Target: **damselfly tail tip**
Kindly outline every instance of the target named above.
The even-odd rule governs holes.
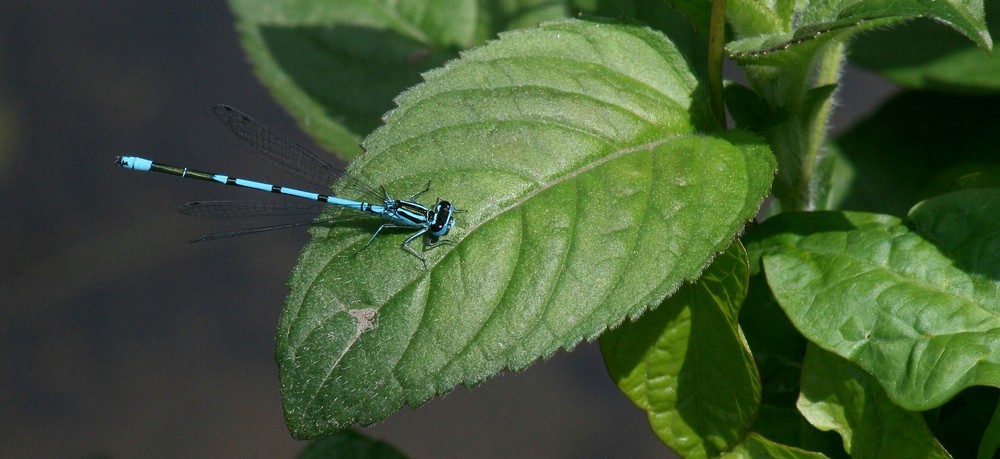
[[[134,169],[136,164],[136,162],[139,158],[131,156],[116,156],[115,160],[115,164],[120,167]]]
[[[152,161],[147,159],[133,156],[118,156],[116,159],[116,165],[123,168],[144,171],[149,171],[155,165]]]

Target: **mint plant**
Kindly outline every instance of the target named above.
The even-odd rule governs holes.
[[[461,210],[447,243],[426,251],[427,267],[400,252],[401,234],[383,234],[363,250],[377,224],[317,225],[288,283],[291,289],[279,326],[276,351],[287,423],[296,439],[324,438],[302,457],[347,450],[377,458],[400,454],[344,429],[386,418],[405,404],[416,406],[459,385],[473,386],[505,370],[518,370],[584,340],[599,339],[609,373],[627,398],[647,412],[651,427],[667,446],[685,457],[994,457],[1000,444],[1000,183],[996,99],[1000,70],[986,53],[993,47],[985,16],[997,5],[961,0],[800,1],[465,2],[279,1],[231,0],[241,38],[260,78],[318,142],[352,160],[350,171],[400,196],[419,191],[429,179],[432,192]],[[826,136],[845,64],[850,56],[911,89],[837,140]],[[720,77],[724,55],[741,69],[749,84],[724,83]],[[736,124],[727,127],[723,106]]]

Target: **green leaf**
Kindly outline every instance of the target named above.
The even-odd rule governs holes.
[[[958,267],[975,276],[981,276],[987,281],[992,280],[995,287],[1000,286],[1000,217],[1000,189],[987,188],[964,190],[946,194],[921,202],[910,211],[909,218],[916,230],[920,232],[934,242],[943,253],[953,260]],[[1000,290],[987,290],[981,293],[1000,294]],[[994,296],[993,300],[1000,300],[1000,296]],[[1000,308],[1000,303],[992,306]]]
[[[728,44],[732,58],[742,63],[760,65],[765,63],[772,64],[802,61],[804,56],[812,55],[817,47],[835,40],[842,40],[857,32],[899,24],[915,18],[930,18],[949,25],[979,46],[987,50],[992,49],[992,41],[986,26],[982,2],[975,0],[950,0],[931,2],[916,0],[867,0],[848,2],[815,0],[806,2],[792,13],[787,2],[777,2],[771,10],[776,18],[770,22],[770,27],[761,27],[768,23],[754,19],[754,15],[741,16],[729,14],[729,21],[739,33],[738,39]],[[755,26],[742,27],[744,21]]]
[[[601,337],[601,347],[610,375],[620,388],[637,406],[646,411],[653,430],[664,442],[683,457],[698,458],[714,457],[740,443],[753,422],[760,399],[760,386],[750,353],[741,337],[736,320],[747,289],[748,269],[746,254],[738,240],[727,251],[720,255],[695,283],[685,285],[656,309],[646,314],[634,323],[627,323]]]
[[[931,199],[913,210],[916,229],[911,229],[897,218],[881,215],[845,212],[789,213],[770,218],[751,235],[753,250],[762,252],[765,271],[772,292],[798,330],[812,342],[847,359],[873,375],[896,403],[910,410],[923,410],[942,404],[960,390],[973,385],[1000,385],[1000,334],[1000,277],[997,272],[996,254],[1000,236],[995,219],[1000,213],[1000,196],[976,207],[969,200],[955,208]],[[942,221],[949,218],[963,221],[947,224]]]
[[[387,443],[371,439],[359,433],[349,430],[331,434],[314,441],[296,457],[300,459],[331,459],[335,458],[356,459],[402,459],[406,456]]]
[[[944,24],[923,20],[908,23],[889,29],[859,36],[852,44],[851,60],[881,73],[894,82],[908,88],[965,93],[1000,93],[1000,61]],[[1000,32],[1000,2],[988,1],[983,3],[991,35]]]
[[[828,457],[820,453],[812,452],[774,442],[758,434],[752,433],[746,437],[744,441],[733,450],[719,456],[722,459],[814,459],[825,458]]]
[[[920,413],[907,411],[892,403],[875,380],[855,365],[833,354],[810,345],[804,363],[801,394],[798,404],[800,411],[819,429],[837,431],[843,438],[844,446],[852,458],[882,458],[889,452],[896,457],[919,458],[947,458],[951,457],[933,436]]]
[[[837,147],[854,166],[855,172],[854,186],[843,204],[844,208],[885,213],[900,216],[905,214],[917,201],[949,190],[956,179],[973,172],[1000,166],[1000,155],[996,154],[1000,141],[1000,110],[1000,97],[971,97],[909,92],[895,97],[882,106],[872,117],[859,124],[836,140]]]
[[[241,41],[259,78],[320,144],[348,158],[359,155],[361,139],[380,125],[382,116],[393,107],[393,100],[399,93],[421,81],[420,74],[456,57],[458,50],[480,43],[504,28],[533,25],[542,20],[563,17],[570,13],[565,5],[541,0],[519,0],[485,5],[473,0],[420,1],[344,0],[333,3],[315,0],[229,0],[230,6],[236,16]]]
[[[758,0],[737,0],[727,3],[727,21],[731,26],[737,37],[743,37],[756,36],[779,31],[788,30],[793,27],[796,15],[796,3],[800,4],[798,8],[810,8],[807,4],[793,0],[776,0],[763,3]]]
[[[663,3],[670,3],[672,7],[681,12],[694,27],[704,35],[707,35],[710,20],[711,2],[698,0],[672,0]]]
[[[1000,450],[1000,404],[995,404],[994,412],[990,422],[982,438],[977,455],[977,459],[990,459],[995,457]]]
[[[840,209],[851,192],[855,179],[855,171],[852,163],[847,160],[836,145],[831,144],[826,147],[825,151],[817,165],[816,172],[812,181],[811,194],[814,198],[817,210],[827,210]]]
[[[737,128],[744,129],[754,132],[763,132],[789,120],[790,114],[780,107],[773,108],[758,94],[748,87],[732,82],[728,82],[724,89],[724,94],[728,111],[732,117]]]
[[[749,345],[760,376],[762,391],[762,404],[753,426],[753,431],[775,442],[809,451],[820,452],[834,458],[847,457],[839,438],[835,433],[821,431],[809,423],[795,407],[800,393],[800,379],[807,342],[793,326],[772,295],[760,267],[760,253],[750,253],[751,271],[758,271],[750,277],[749,292],[740,315],[740,326]]]
[[[753,426],[753,433],[764,437],[773,442],[807,451],[820,453],[828,457],[840,459],[849,457],[843,448],[841,439],[836,433],[821,431],[811,424],[807,420],[796,408],[794,399],[789,406],[777,406],[769,404],[762,404],[758,417]]]
[[[923,413],[926,420],[936,438],[954,458],[972,458],[990,448],[990,443],[1000,439],[995,433],[996,427],[991,424],[997,422],[994,418],[1000,397],[1000,390],[992,387],[977,386],[966,389],[940,407]],[[991,453],[983,459],[994,458]]]
[[[750,277],[750,288],[740,316],[740,326],[751,349],[762,383],[762,402],[780,407],[793,407],[799,393],[799,382],[806,342],[802,336],[793,326],[772,296],[762,273],[757,273]],[[782,441],[783,439],[768,435],[772,439]]]
[[[761,132],[778,158],[779,170],[774,186],[775,210],[814,210],[825,205],[824,196],[817,196],[827,185],[813,182],[820,159],[831,106],[830,92],[822,92],[823,88],[838,82],[846,49],[845,43],[855,33],[901,23],[917,17],[928,17],[950,24],[982,47],[990,49],[992,44],[985,25],[982,4],[976,1],[872,0],[841,2],[816,0],[796,2],[794,11],[789,10],[788,2],[775,2],[768,6],[753,2],[757,8],[770,9],[776,16],[786,20],[773,22],[774,31],[763,28],[766,23],[733,15],[727,16],[734,31],[741,31],[741,20],[751,24],[726,46],[731,58],[743,67],[753,88],[768,105],[772,113],[789,113],[788,121]]]
[[[365,141],[367,153],[352,166],[358,176],[376,177],[392,193],[405,196],[433,179],[433,194],[446,197],[460,210],[448,244],[426,251],[427,268],[399,248],[406,235],[389,229],[364,248],[379,222],[313,228],[314,239],[305,249],[290,281],[291,291],[278,329],[277,352],[287,422],[296,438],[311,437],[358,422],[372,424],[405,404],[417,405],[460,384],[474,385],[504,369],[522,369],[537,359],[596,336],[630,316],[634,318],[697,275],[757,211],[773,177],[774,159],[758,139],[745,133],[705,134],[712,122],[704,95],[682,55],[661,34],[633,24],[595,23],[570,20],[501,35],[501,40],[463,54],[463,58],[427,75],[427,82],[405,93],[383,127]]]
[[[727,11],[727,21],[738,36],[750,36],[786,29],[793,17],[795,0],[780,0],[768,2],[766,6],[757,0],[729,0],[726,5]],[[707,34],[711,9],[711,1],[701,0],[671,0],[670,3],[678,10],[684,13],[691,23],[701,31]]]
[[[618,17],[630,17],[671,32],[672,38],[682,40],[681,49],[689,50],[703,46],[662,2],[642,1],[590,5],[542,0],[519,0],[500,2],[457,0],[429,2],[416,0],[399,2],[358,0],[344,0],[335,4],[313,0],[228,0],[236,18],[241,40],[259,78],[318,142],[346,159],[358,156],[361,139],[382,124],[382,116],[394,107],[393,99],[404,90],[420,82],[421,74],[457,57],[459,50],[479,44],[501,31],[523,27],[532,27],[542,21],[566,17],[582,12]]]
[[[679,3],[660,0],[619,0],[614,2],[604,1],[596,1],[594,6],[590,7],[583,6],[585,2],[572,2],[575,6],[580,7],[583,12],[593,15],[611,18],[626,18],[646,25],[665,34],[671,41],[687,58],[692,65],[693,70],[700,74],[707,71],[707,41],[703,30],[698,30],[700,23],[692,23],[691,18],[687,16],[685,11],[676,8],[670,3]],[[696,2],[709,6],[709,3],[696,0]],[[707,26],[707,14],[704,22]],[[706,6],[706,15],[708,10]]]
[[[818,210],[825,209],[830,203],[833,190],[844,177],[840,176],[834,177],[834,169],[837,163],[836,157],[822,152],[820,144],[816,144],[812,149],[816,151],[816,157],[809,160],[813,163],[808,166],[809,173],[806,180],[807,190],[806,195],[810,210]],[[807,126],[811,126],[821,132],[825,130],[826,121],[830,113],[831,102],[837,87],[834,83],[816,87],[806,91],[804,99],[799,112]],[[817,142],[825,136],[815,131],[811,139]],[[780,202],[770,212],[775,213],[781,210]],[[844,173],[842,169],[836,172]]]
[[[961,176],[950,183],[950,190],[968,189],[975,188],[1000,188],[1000,167],[988,167],[988,168]]]

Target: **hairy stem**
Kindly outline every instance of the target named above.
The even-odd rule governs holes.
[[[831,43],[818,49],[807,59],[802,59],[791,66],[751,65],[746,67],[748,78],[756,91],[771,107],[773,111],[787,114],[783,121],[766,129],[763,134],[768,141],[778,161],[779,168],[773,187],[773,194],[778,204],[773,211],[814,210],[822,206],[821,195],[827,184],[813,182],[824,179],[816,174],[825,142],[829,117],[833,108],[832,93],[841,75],[845,50],[843,43]]]
[[[709,92],[712,110],[715,116],[717,125],[722,129],[726,129],[726,122],[722,80],[722,65],[725,41],[725,20],[726,0],[712,0],[712,5],[709,30],[708,49],[708,72]]]
[[[822,204],[817,202],[818,195],[817,188],[827,184],[816,184],[814,180],[814,173],[819,163],[825,142],[828,125],[828,121],[832,111],[833,99],[832,95],[824,100],[813,113],[809,122],[805,149],[799,183],[799,195],[806,195],[806,201],[801,205],[802,210],[817,210]],[[831,45],[820,57],[813,87],[819,87],[837,84],[841,75],[844,60],[845,46],[842,42]]]

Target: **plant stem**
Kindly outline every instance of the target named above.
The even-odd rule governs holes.
[[[816,184],[814,180],[814,173],[821,157],[826,138],[829,118],[832,110],[833,100],[832,94],[816,109],[810,120],[807,140],[800,175],[800,193],[806,195],[806,201],[801,205],[802,210],[815,210],[824,205],[817,202],[817,186],[824,187],[828,184]],[[817,65],[817,70],[813,87],[819,87],[837,84],[842,73],[845,51],[845,46],[842,42],[830,45],[822,54]]]
[[[726,129],[725,107],[723,98],[722,69],[725,40],[725,20],[726,0],[712,0],[712,5],[709,28],[708,49],[708,76],[710,103],[718,126],[722,129]]]
[[[841,75],[845,51],[844,43],[828,43],[807,54],[790,54],[782,65],[766,64],[745,66],[747,76],[757,93],[768,102],[773,111],[787,113],[786,119],[763,132],[777,158],[779,167],[772,190],[778,205],[771,208],[774,212],[814,210],[823,206],[821,202],[823,191],[830,184],[813,182],[829,179],[815,175],[825,143],[829,117],[833,109],[832,92]]]

